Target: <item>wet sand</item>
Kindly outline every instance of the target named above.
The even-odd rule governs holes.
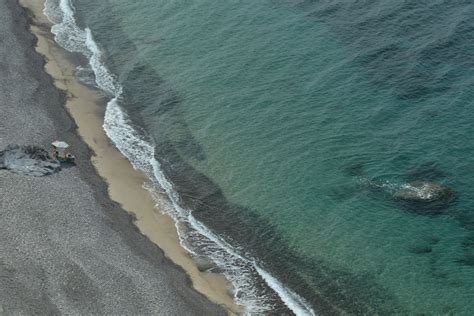
[[[4,170],[0,171],[0,237],[2,241],[0,248],[0,312],[13,313],[84,313],[131,314],[224,314],[230,311],[240,311],[227,292],[227,283],[221,275],[199,272],[196,265],[181,246],[172,220],[155,208],[155,202],[142,186],[146,180],[143,174],[133,169],[129,162],[110,144],[102,128],[104,98],[101,94],[78,83],[73,76],[74,66],[69,56],[55,44],[49,31],[50,25],[41,12],[42,1],[19,1],[29,9],[30,21],[15,0],[7,0],[0,4],[0,82],[0,149],[11,143],[43,145],[47,147],[52,140],[61,139],[71,144],[79,165],[49,177],[35,178],[16,175]],[[30,34],[28,22],[38,41]],[[44,60],[33,49],[34,45]],[[193,287],[206,296],[195,291]]]

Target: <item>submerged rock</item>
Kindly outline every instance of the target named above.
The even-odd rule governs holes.
[[[53,159],[45,149],[37,146],[28,146],[10,145],[0,152],[0,169],[6,169],[19,174],[34,176],[43,176],[52,174],[60,170],[61,168],[59,161]]]
[[[216,265],[214,262],[207,258],[199,256],[197,256],[193,258],[193,259],[197,265],[199,271],[202,272],[222,273],[224,271]]]
[[[396,199],[418,206],[424,206],[436,209],[447,207],[449,203],[455,198],[455,192],[451,188],[429,181],[413,181],[401,187],[394,195]]]
[[[453,190],[445,186],[440,185],[432,182],[424,181],[415,181],[405,185],[403,185],[400,190],[395,193],[396,197],[404,200],[423,201],[432,201],[441,199],[449,197],[453,194]]]

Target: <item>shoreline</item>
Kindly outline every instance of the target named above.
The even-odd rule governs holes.
[[[222,274],[207,272],[200,272],[196,263],[181,245],[179,239],[173,219],[159,210],[151,194],[142,186],[149,181],[142,172],[134,169],[131,164],[111,143],[102,127],[104,109],[100,106],[105,98],[99,91],[89,88],[78,82],[74,75],[75,66],[68,57],[69,53],[56,44],[50,31],[51,23],[42,12],[43,2],[39,3],[33,0],[18,0],[19,4],[30,14],[30,31],[37,39],[35,50],[45,59],[45,70],[52,78],[56,87],[67,95],[65,107],[77,125],[77,133],[90,148],[93,153],[91,161],[98,174],[107,184],[109,197],[135,218],[134,223],[141,233],[163,250],[166,257],[183,269],[191,279],[193,287],[213,302],[222,306],[231,314],[237,314],[243,312],[243,307],[236,304],[229,292],[229,284]]]

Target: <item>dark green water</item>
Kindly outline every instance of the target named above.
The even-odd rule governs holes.
[[[474,6],[469,2],[332,1],[208,1],[114,0],[104,1],[73,0],[80,29],[88,27],[101,50],[103,63],[117,76],[110,94],[121,96],[116,100],[141,135],[153,145],[153,150],[135,145],[127,151],[128,129],[116,130],[113,139],[132,162],[150,171],[149,158],[156,158],[164,176],[172,183],[177,203],[244,257],[250,259],[304,299],[295,313],[310,306],[318,313],[347,313],[472,314],[474,307],[474,147],[473,139]],[[452,188],[455,196],[442,205],[402,203],[393,197],[413,180],[431,181]],[[248,304],[250,312],[286,311],[278,295],[267,289],[252,289],[247,280],[239,285],[236,269],[233,274],[241,301]],[[191,219],[175,213],[190,226],[181,233],[195,253],[219,256],[222,266],[232,271],[232,260],[227,262],[208,240],[193,231]],[[121,117],[109,116],[109,120],[122,125]],[[266,284],[254,271],[255,284]]]

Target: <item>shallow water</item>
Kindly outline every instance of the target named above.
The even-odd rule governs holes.
[[[471,172],[474,160],[472,94],[474,34],[473,5],[467,2],[405,3],[380,2],[252,1],[229,1],[218,5],[213,1],[93,1],[73,1],[79,29],[90,28],[89,38],[98,43],[84,54],[104,65],[117,77],[111,78],[91,62],[99,86],[106,90],[131,120],[121,119],[109,103],[109,134],[120,149],[137,165],[157,177],[156,188],[170,193],[175,209],[174,218],[183,221],[182,240],[192,252],[213,257],[235,282],[237,299],[249,306],[249,312],[285,311],[283,300],[296,313],[315,311],[323,314],[343,310],[350,313],[443,313],[470,314],[474,307],[474,182]],[[393,195],[414,180],[432,181],[454,189],[456,197],[440,208],[400,203]]]

